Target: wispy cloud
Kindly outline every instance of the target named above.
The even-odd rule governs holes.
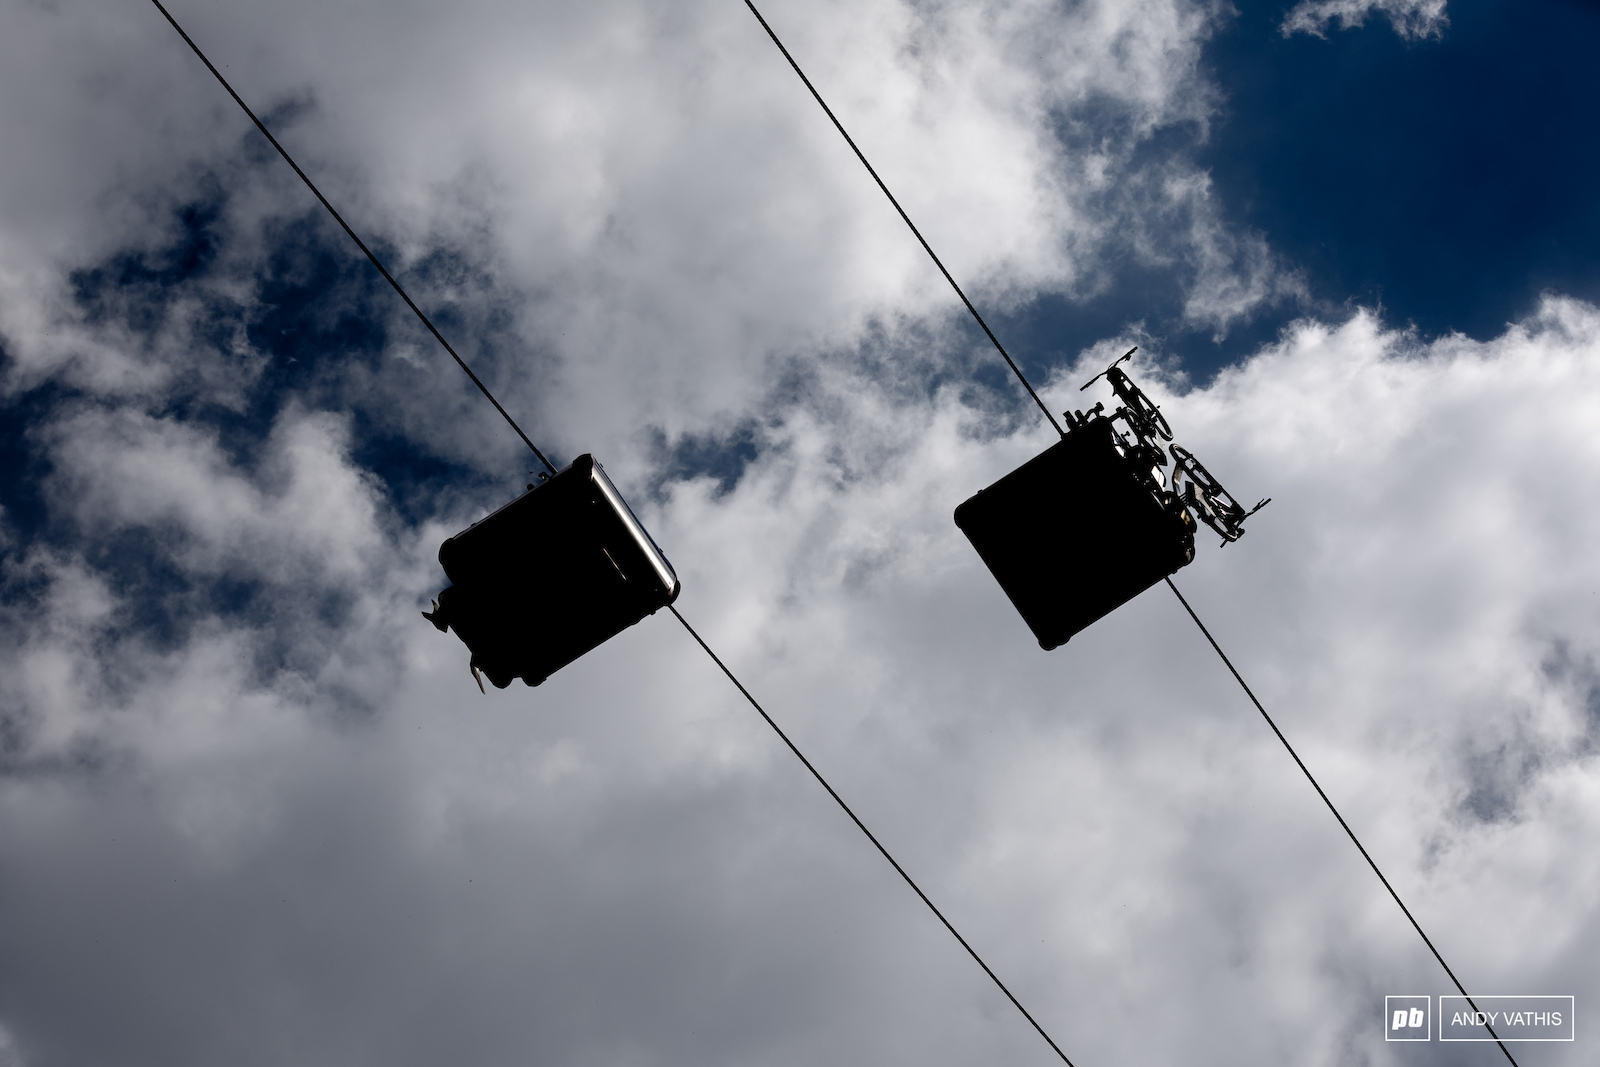
[[[1336,22],[1341,30],[1363,26],[1370,15],[1379,14],[1388,19],[1395,32],[1408,39],[1421,39],[1442,36],[1448,26],[1447,0],[1302,0],[1286,14],[1280,28],[1285,38],[1299,32],[1324,37],[1331,23]]]

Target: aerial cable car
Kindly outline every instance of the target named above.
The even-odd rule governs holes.
[[[519,676],[529,687],[541,684],[549,675],[676,599],[682,587],[671,565],[592,455],[584,454],[553,476],[543,474],[524,494],[443,543],[437,557],[451,583],[423,614],[441,631],[453,630],[471,652],[470,668],[482,691],[484,675],[499,689]]]
[[[1137,345],[1084,385],[1080,392],[1105,377],[1120,403],[1109,416],[1100,402],[1088,411],[1064,412],[1068,428],[1056,444],[959,505],[954,518],[1045,650],[1052,649],[1164,578],[1192,562],[1198,518],[1230,544],[1244,534],[1243,521],[1270,501],[1263,499],[1247,512],[1187,450],[1172,442],[1173,432],[1159,409],[1119,366],[1137,352]],[[1170,457],[1172,476],[1164,474]]]

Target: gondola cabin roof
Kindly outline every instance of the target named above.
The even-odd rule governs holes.
[[[681,586],[672,567],[610,481],[599,462],[586,453],[551,478],[440,545],[439,560],[452,584],[439,595],[436,612],[426,613],[438,628],[452,630],[471,649],[471,667],[502,689],[518,676],[531,686],[677,598]]]
[[[1078,424],[1049,449],[964,502],[955,510],[955,519],[1045,650],[1052,649],[1157,582],[1193,560],[1195,521],[1177,500],[1159,490],[1159,480],[1122,450],[1110,419],[1097,415]]]

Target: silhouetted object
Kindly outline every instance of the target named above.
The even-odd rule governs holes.
[[[531,686],[677,598],[681,586],[671,566],[592,456],[584,454],[560,472],[441,545],[438,558],[451,582],[426,616],[439,630],[453,629],[472,652],[471,667],[481,689],[480,671],[499,689],[518,677]]]
[[[955,519],[1043,647],[1050,650],[1193,560],[1196,516],[1230,542],[1243,535],[1243,520],[1270,501],[1263,500],[1246,513],[1186,449],[1168,443],[1173,436],[1165,417],[1118,365],[1133,355],[1135,347],[1082,388],[1105,376],[1121,404],[1109,417],[1098,402],[1089,412],[1065,412],[1068,429],[1061,441],[957,507]],[[1170,447],[1174,469],[1172,489],[1164,473]]]
[[[1195,523],[1184,508],[1152,491],[1131,460],[1117,449],[1111,420],[1097,415],[1068,432],[1061,441],[957,507],[954,517],[1045,650],[1050,650],[1193,559]]]

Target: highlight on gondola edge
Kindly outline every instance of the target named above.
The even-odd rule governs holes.
[[[548,676],[676,599],[682,587],[671,565],[592,455],[584,454],[553,476],[543,474],[524,494],[443,543],[437,555],[450,583],[424,615],[441,631],[453,630],[471,652],[470,668],[482,691],[484,675],[499,689],[519,676],[529,687],[541,684]]]
[[[1264,498],[1247,512],[1186,448],[1171,442],[1174,434],[1159,409],[1119,366],[1137,351],[1137,345],[1084,385],[1080,392],[1105,377],[1120,403],[1109,416],[1100,402],[1088,411],[1064,412],[1068,427],[1059,442],[959,505],[954,518],[1042,646],[1052,649],[1192,561],[1198,518],[1230,544],[1244,534],[1243,521],[1271,501]],[[1164,474],[1170,457],[1172,475]]]

